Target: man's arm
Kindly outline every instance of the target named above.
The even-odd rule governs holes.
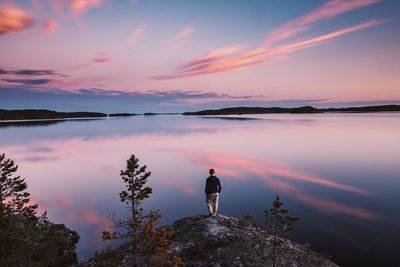
[[[206,181],[205,189],[205,193],[207,196],[208,192],[208,178]]]
[[[222,189],[221,184],[219,178],[217,183],[218,185],[218,193],[220,193]]]

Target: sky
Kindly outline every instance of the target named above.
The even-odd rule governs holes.
[[[280,106],[291,107],[309,105],[318,107],[390,104],[400,104],[400,2],[395,0],[265,1],[267,0],[220,1],[93,0],[0,0],[0,109],[43,108],[64,111],[142,112],[176,112],[233,106]]]

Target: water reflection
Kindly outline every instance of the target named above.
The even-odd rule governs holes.
[[[19,164],[19,172],[27,181],[34,201],[39,202],[41,211],[47,210],[53,220],[64,223],[81,234],[81,240],[78,247],[81,260],[91,256],[95,250],[102,248],[101,231],[111,226],[108,217],[114,213],[123,217],[129,214],[117,197],[123,186],[119,174],[130,154],[136,154],[152,173],[150,184],[154,190],[153,196],[144,202],[145,208],[150,209],[160,208],[164,215],[162,223],[169,223],[184,216],[206,212],[204,201],[204,180],[210,167],[214,167],[222,180],[221,211],[234,216],[241,216],[251,211],[262,224],[262,212],[269,204],[276,194],[282,195],[291,212],[301,217],[298,236],[311,244],[314,249],[328,252],[340,263],[358,265],[348,259],[346,251],[352,251],[354,259],[361,259],[365,252],[354,243],[345,240],[360,240],[369,249],[376,249],[377,240],[382,240],[380,253],[386,257],[372,256],[362,263],[370,264],[383,262],[390,266],[390,257],[397,254],[392,248],[400,242],[399,201],[400,182],[398,178],[400,150],[398,135],[400,131],[400,116],[395,114],[373,115],[348,114],[342,115],[276,115],[251,115],[249,120],[228,120],[178,116],[134,117],[130,118],[59,122],[42,127],[0,127],[0,150]],[[374,236],[374,240],[368,240],[368,236]]]
[[[206,117],[208,116],[203,116],[199,118],[205,119],[209,119],[226,120],[240,121],[257,120],[261,120],[261,118],[242,117],[226,116],[212,116]]]
[[[0,121],[0,128],[13,127],[34,127],[47,126],[54,125],[60,123],[65,122],[65,120],[43,120],[39,121]]]
[[[210,166],[214,166],[224,177],[236,179],[247,179],[250,177],[256,177],[261,180],[268,188],[273,190],[278,194],[282,194],[288,197],[293,198],[328,214],[343,214],[369,220],[375,220],[379,218],[377,214],[362,208],[353,206],[314,196],[306,192],[294,183],[285,182],[284,180],[299,181],[316,184],[340,190],[367,196],[373,195],[373,193],[358,187],[333,181],[315,174],[297,170],[290,168],[287,163],[270,160],[260,160],[255,158],[245,157],[239,155],[223,154],[207,151],[196,151],[171,149],[170,151],[175,151],[183,153],[189,161],[203,169],[207,169]]]

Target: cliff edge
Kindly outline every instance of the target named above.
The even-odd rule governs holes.
[[[175,222],[169,227],[173,227],[175,231],[173,238],[174,243],[170,253],[181,258],[185,267],[223,267],[244,266],[259,267],[272,266],[272,260],[271,256],[272,246],[272,236],[264,229],[245,219],[240,219],[223,215],[219,215],[215,217],[210,217],[203,215],[197,215],[184,218]],[[302,245],[290,240],[284,239],[280,239],[280,244],[277,248],[276,253],[277,262],[276,266],[295,267],[336,267],[338,266],[322,255],[310,250],[308,246]],[[130,244],[125,244],[117,249],[99,254],[88,262],[80,264],[79,266],[88,266],[92,267],[105,266],[131,266],[131,257],[128,255],[132,248]]]
[[[272,266],[271,252],[272,244],[272,237],[267,231],[256,225],[248,221],[222,215],[216,217],[200,216],[187,217],[177,221],[171,226],[175,228],[175,233],[173,237],[174,245],[172,253],[181,258],[187,267],[204,266],[222,267],[229,266]],[[282,243],[277,247],[277,266],[290,266],[337,267],[337,265],[327,259],[323,256],[317,253],[312,251],[307,247],[286,239],[281,239]]]

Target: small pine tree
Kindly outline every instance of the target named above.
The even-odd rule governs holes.
[[[267,228],[272,235],[272,247],[271,256],[273,267],[276,267],[276,260],[277,262],[276,252],[277,248],[282,244],[280,237],[286,237],[286,238],[290,237],[293,229],[293,224],[300,218],[296,217],[288,216],[288,210],[282,208],[283,202],[280,201],[279,196],[277,196],[273,203],[273,207],[268,210],[265,210],[265,216]]]
[[[152,192],[152,188],[145,186],[148,178],[150,177],[151,173],[146,171],[146,165],[140,166],[139,163],[139,159],[134,156],[136,155],[131,155],[127,161],[126,170],[121,170],[120,175],[126,187],[126,190],[124,190],[119,194],[121,202],[124,202],[130,206],[131,216],[128,220],[124,220],[112,218],[115,227],[121,228],[125,230],[124,232],[115,232],[103,231],[103,240],[108,240],[122,238],[129,238],[132,243],[133,249],[132,253],[133,261],[137,263],[136,253],[137,241],[138,232],[143,220],[142,208],[140,206],[141,202],[145,199],[149,197]]]
[[[178,267],[183,266],[180,258],[169,255],[168,253],[172,245],[172,238],[173,230],[162,228],[157,230],[156,225],[161,216],[160,211],[151,211],[148,215],[144,215],[141,206],[142,201],[150,196],[152,192],[152,188],[146,186],[147,180],[152,173],[146,171],[146,165],[142,166],[139,165],[139,159],[132,155],[127,162],[127,168],[119,173],[127,188],[119,194],[121,202],[124,202],[129,205],[131,213],[131,217],[127,220],[111,218],[115,227],[124,229],[124,232],[115,232],[103,231],[103,240],[119,239],[128,237],[132,245],[131,257],[132,257],[133,266],[167,266]],[[94,258],[100,258],[100,255]]]

